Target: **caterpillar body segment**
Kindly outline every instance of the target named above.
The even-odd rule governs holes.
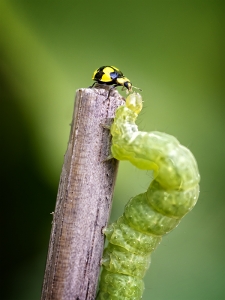
[[[144,288],[144,285],[142,280],[150,264],[150,255],[161,241],[162,237],[176,227],[179,223],[182,217],[190,211],[196,203],[199,195],[199,184],[200,178],[197,164],[194,157],[190,151],[179,143],[176,138],[168,134],[155,131],[153,132],[145,132],[139,131],[135,121],[142,108],[142,99],[139,94],[133,93],[127,97],[125,106],[122,106],[117,109],[115,119],[111,128],[112,140],[112,145],[111,150],[113,157],[119,160],[127,160],[140,169],[153,170],[154,174],[154,179],[151,183],[147,191],[132,198],[128,203],[122,216],[114,223],[103,231],[109,241],[109,245],[104,251],[102,262],[103,268],[97,300],[109,299],[126,300],[136,300],[141,299]]]

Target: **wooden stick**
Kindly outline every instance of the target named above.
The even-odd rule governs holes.
[[[59,186],[51,233],[41,300],[69,300],[74,299],[78,300],[91,299],[95,299],[97,285],[101,259],[104,243],[104,237],[101,230],[107,225],[110,212],[113,192],[119,162],[113,159],[103,162],[110,153],[110,142],[111,138],[109,130],[102,127],[101,124],[111,124],[116,108],[124,103],[123,99],[116,90],[110,91],[110,97],[108,98],[108,90],[104,89],[79,89],[76,94],[73,118],[69,141],[67,151],[65,155]]]

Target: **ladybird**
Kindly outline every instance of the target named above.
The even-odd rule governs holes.
[[[95,71],[91,79],[95,81],[91,87],[92,87],[97,83],[101,84],[112,85],[113,87],[122,86],[127,89],[127,93],[130,92],[132,92],[132,87],[135,88],[132,84],[129,79],[125,77],[121,71],[117,68],[113,66],[102,66]],[[141,89],[137,88],[138,89],[141,91]]]

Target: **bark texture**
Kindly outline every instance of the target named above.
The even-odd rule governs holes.
[[[73,300],[95,299],[97,285],[101,259],[104,245],[104,237],[101,230],[107,225],[110,212],[113,193],[118,166],[118,161],[114,159],[103,162],[110,153],[111,136],[109,130],[103,128],[100,124],[106,124],[110,125],[114,116],[116,108],[124,103],[123,99],[115,89],[110,92],[106,89],[96,89],[81,89],[77,90],[70,136],[67,151],[65,155],[59,186],[51,233],[42,293],[42,300]]]

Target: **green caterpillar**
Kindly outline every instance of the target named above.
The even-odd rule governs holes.
[[[182,217],[192,209],[196,203],[199,195],[199,184],[200,178],[196,161],[194,157],[190,151],[179,143],[177,139],[170,135],[156,131],[152,132],[143,132],[139,131],[135,121],[142,108],[142,99],[140,95],[133,93],[127,97],[125,106],[122,106],[117,109],[114,122],[111,127],[112,141],[111,153],[113,157],[119,160],[129,160],[132,164],[141,169],[154,171],[154,179],[145,193],[137,195],[129,201],[125,208],[124,214],[114,223],[103,231],[109,241],[109,245],[104,251],[102,262],[103,268],[99,287],[98,300],[137,300],[142,298],[144,287],[143,278],[150,263],[150,255],[160,242],[163,235],[169,232],[178,225]]]

